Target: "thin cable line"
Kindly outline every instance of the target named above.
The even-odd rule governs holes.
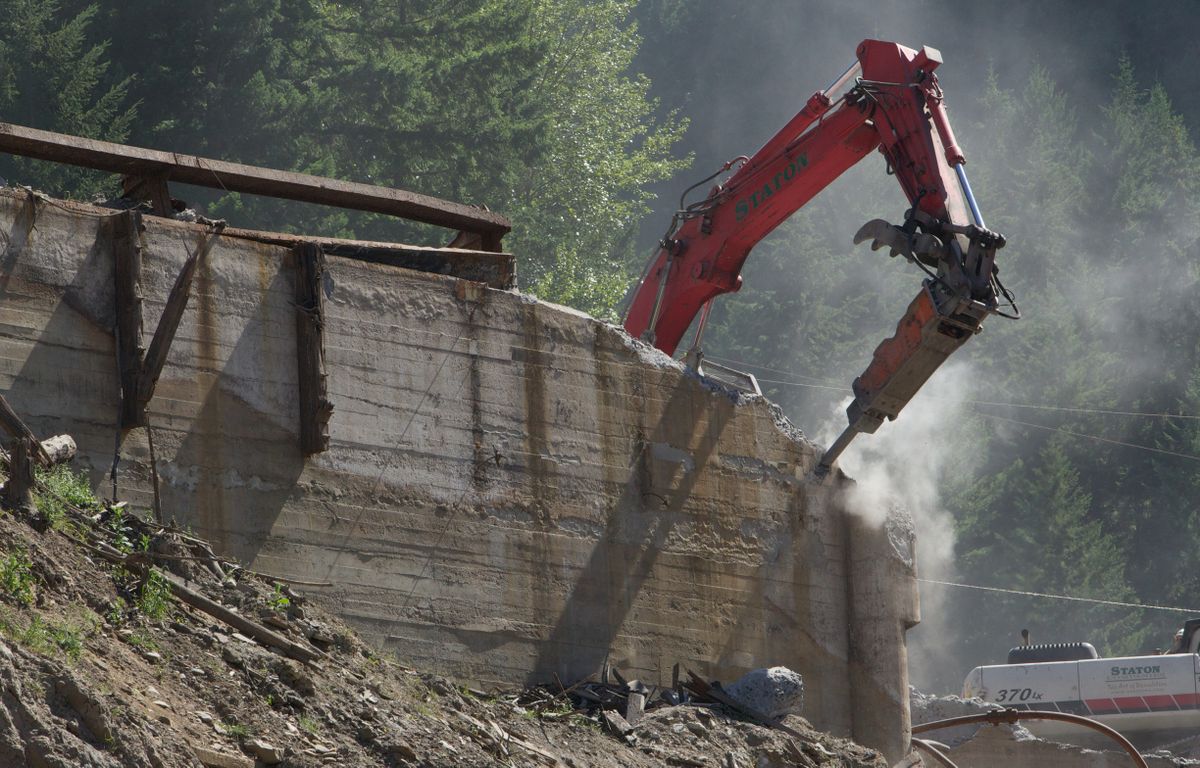
[[[755,377],[758,382],[762,383],[781,384],[814,389],[831,390],[848,393],[852,393],[852,389],[845,386],[836,386],[793,382]]]
[[[1089,414],[1171,419],[1200,420],[1200,415],[1184,414],[1175,414],[1160,412],[1149,412],[1127,411],[1059,406],[1003,402],[995,402],[972,400],[965,400],[964,402],[975,405],[988,406],[996,406]]]
[[[1182,607],[1120,601],[1055,594],[976,585],[922,578],[916,578],[917,582],[922,583],[1021,596],[1042,598],[1113,606],[1154,610],[1161,610],[1181,613],[1200,614],[1200,609],[1186,608]]]
[[[1200,420],[1200,415],[1192,414],[1175,414],[1163,412],[1148,412],[1047,405],[1003,401],[963,400],[963,403],[973,405],[1018,408],[1086,414],[1169,419]],[[797,374],[783,369],[773,368],[739,360],[706,354],[705,357],[721,362],[736,365],[740,365],[811,381],[824,383],[828,386],[819,386],[805,382],[758,378],[759,382],[787,385],[806,388],[849,390],[846,386],[834,387],[829,380]]]
[[[1061,433],[1069,436],[1094,440],[1100,442],[1163,454],[1196,461],[1200,461],[1200,456],[1111,439],[1091,434],[1076,432],[1056,427],[1046,426],[981,412],[976,413],[982,417],[1048,431]]]
[[[779,373],[796,378],[807,379],[812,381],[829,385],[837,383],[829,379],[815,377],[794,373],[793,371],[769,367],[754,363],[704,353],[704,358],[714,360],[719,362],[745,366],[774,373]]]

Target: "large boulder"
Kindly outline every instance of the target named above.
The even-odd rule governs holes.
[[[724,687],[725,692],[740,703],[770,718],[777,718],[789,714],[800,714],[804,698],[804,684],[800,674],[786,667],[778,666],[769,668],[761,668],[750,671],[733,683]]]

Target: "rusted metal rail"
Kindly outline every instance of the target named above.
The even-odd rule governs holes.
[[[478,236],[479,250],[499,252],[502,238],[512,227],[504,216],[485,210],[408,191],[240,164],[83,138],[0,122],[0,152],[90,168],[120,174],[125,178],[127,188],[142,186],[153,199],[156,209],[164,206],[167,182],[172,181],[234,192],[246,193],[390,215],[439,226]]]
[[[918,725],[912,728],[913,735],[955,726],[980,723],[993,725],[1012,724],[1025,720],[1050,720],[1077,724],[1099,732],[1117,742],[1139,768],[1149,768],[1146,762],[1131,742],[1115,730],[1092,719],[1083,716],[1059,712],[1037,711],[1021,711],[1010,709],[1005,709],[980,714],[951,718]],[[924,743],[917,746],[937,750]],[[942,754],[939,759],[949,760]],[[943,763],[953,767],[953,763]]]

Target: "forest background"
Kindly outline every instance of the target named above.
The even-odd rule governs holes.
[[[883,483],[919,520],[924,623],[911,636],[914,682],[928,690],[955,692],[972,665],[1001,661],[1023,627],[1038,641],[1090,640],[1104,653],[1135,653],[1163,646],[1188,614],[948,587],[942,581],[1118,602],[1193,607],[1200,584],[1200,307],[1200,158],[1192,137],[1200,127],[1200,10],[1193,0],[964,2],[948,0],[640,0],[210,0],[193,3],[0,0],[0,119],[50,130],[408,189],[492,208],[515,222],[505,246],[518,256],[522,289],[614,320],[683,189],[739,154],[750,154],[853,60],[856,44],[867,36],[938,47],[946,60],[938,73],[987,223],[1009,237],[998,261],[1026,316],[1016,323],[994,318],[903,414],[861,458],[885,469]],[[705,345],[710,357],[756,372],[766,393],[820,440],[838,427],[852,381],[918,290],[920,273],[850,242],[859,225],[876,216],[900,222],[907,204],[877,155],[850,171],[756,248],[745,269],[745,289],[716,303]],[[441,234],[384,218],[182,187],[174,194],[238,225],[380,240],[433,241]],[[0,175],[57,195],[88,199],[115,193],[111,176],[3,157]]]

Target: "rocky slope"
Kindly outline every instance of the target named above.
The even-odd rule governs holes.
[[[333,617],[289,586],[218,560],[204,542],[172,527],[147,523],[120,506],[97,504],[78,480],[59,469],[40,480],[38,514],[8,512],[0,515],[0,765],[49,767],[302,766],[551,766],[584,767],[655,766],[884,768],[884,760],[872,750],[813,731],[802,717],[788,716],[785,731],[744,721],[717,705],[662,706],[649,712],[633,727],[601,711],[582,712],[552,689],[536,693],[471,691],[381,657]]]

